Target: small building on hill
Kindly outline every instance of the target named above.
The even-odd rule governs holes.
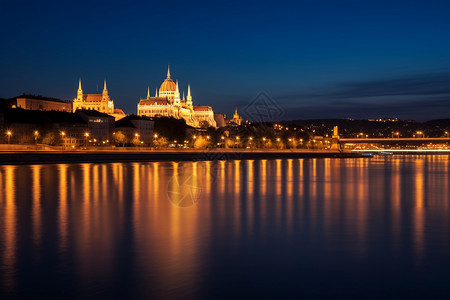
[[[72,103],[68,101],[64,101],[59,99],[41,96],[33,95],[29,95],[23,94],[23,95],[16,97],[15,101],[12,105],[13,108],[22,108],[26,110],[54,111],[71,112],[72,110]]]
[[[121,131],[129,142],[138,142],[147,145],[151,143],[153,138],[154,132],[154,126],[155,122],[152,118],[138,116],[134,115],[129,115],[115,122],[115,132]]]

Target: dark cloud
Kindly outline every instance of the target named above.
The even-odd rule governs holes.
[[[450,74],[430,74],[380,80],[343,83],[333,86],[316,93],[300,93],[296,95],[287,95],[275,98],[286,110],[285,119],[290,119],[350,117],[358,118],[379,117],[395,117],[422,120],[437,118],[450,118]]]

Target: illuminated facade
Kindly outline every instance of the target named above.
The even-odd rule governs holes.
[[[137,110],[139,116],[155,117],[159,116],[172,117],[185,120],[187,125],[194,127],[216,127],[216,123],[214,119],[214,113],[211,106],[195,106],[194,107],[189,84],[188,86],[187,97],[180,97],[178,81],[175,83],[171,78],[170,71],[168,68],[167,77],[160,87],[159,92],[157,89],[154,97],[150,97],[149,89],[145,99],[140,99]]]
[[[77,96],[73,102],[73,112],[79,109],[90,110],[95,110],[102,113],[110,114],[114,114],[114,104],[112,99],[110,99],[106,85],[106,79],[104,82],[104,88],[102,94],[84,94],[81,85],[81,78],[79,81],[79,86],[77,92]]]
[[[102,94],[84,94],[81,85],[81,78],[79,81],[79,86],[77,92],[77,97],[74,99],[72,107],[73,107],[73,112],[80,109],[83,110],[95,110],[102,113],[108,114],[114,117],[117,121],[127,115],[120,109],[114,107],[114,102],[110,97],[106,85],[106,79],[104,82],[104,88]]]
[[[71,112],[72,110],[72,103],[53,98],[39,96],[31,95],[23,95],[16,98],[16,103],[15,107],[30,110],[52,111],[56,111]]]

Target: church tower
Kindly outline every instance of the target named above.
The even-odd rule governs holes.
[[[102,94],[102,101],[108,101],[109,99],[108,92],[106,84],[106,78],[104,81],[104,88]]]
[[[83,97],[83,92],[81,84],[81,77],[79,80],[79,86],[77,92],[77,99],[78,101],[82,101]]]
[[[178,81],[177,79],[176,84],[176,89],[174,97],[174,103],[173,101],[174,106],[180,106],[180,95]]]
[[[188,89],[186,101],[186,104],[189,109],[193,109],[192,96],[191,97],[190,85],[188,85]]]

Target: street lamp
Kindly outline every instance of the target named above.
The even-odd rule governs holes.
[[[36,130],[34,133],[35,140],[35,144],[37,144],[37,139],[39,135],[39,132]]]
[[[65,151],[65,145],[64,141],[65,133],[63,130],[60,134],[61,134],[63,142],[62,140],[64,148]]]
[[[85,141],[86,149],[88,145],[88,141],[89,133],[88,132],[85,132],[84,136],[85,134]]]
[[[8,140],[8,144],[10,144],[10,140],[12,133],[11,131],[7,131]]]

